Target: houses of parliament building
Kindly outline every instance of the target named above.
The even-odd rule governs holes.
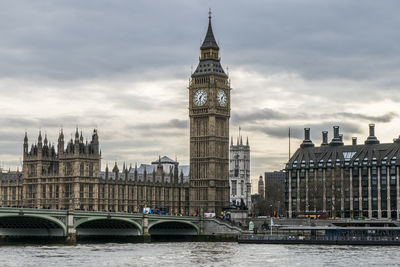
[[[131,212],[139,212],[145,207],[168,207],[171,214],[188,213],[189,182],[187,166],[179,166],[179,163],[167,157],[162,157],[148,165],[144,164],[132,167],[123,166],[120,171],[116,163],[110,171],[107,165],[105,171],[101,171],[101,152],[99,148],[99,140],[97,130],[93,131],[91,141],[84,143],[82,134],[76,130],[75,139],[68,142],[64,148],[65,141],[62,129],[59,136],[56,150],[54,145],[49,143],[45,135],[44,141],[40,132],[36,144],[29,149],[27,135],[25,135],[23,147],[23,171],[0,173],[0,192],[2,206],[62,209],[101,210]]]
[[[200,57],[198,66],[191,77],[189,87],[190,151],[190,166],[179,166],[178,162],[166,157],[160,157],[151,163],[133,167],[124,165],[121,169],[115,164],[111,170],[107,167],[101,172],[101,154],[97,130],[94,130],[90,142],[84,142],[83,136],[77,129],[74,138],[66,142],[62,130],[60,131],[57,146],[49,143],[46,136],[42,139],[40,131],[36,144],[29,147],[27,133],[23,145],[23,161],[22,172],[0,172],[0,204],[6,206],[63,209],[103,210],[112,211],[139,212],[145,207],[168,207],[170,214],[194,214],[204,212],[219,212],[229,206],[229,131],[230,107],[230,82],[220,63],[219,48],[212,30],[210,13],[206,36],[200,48]]]

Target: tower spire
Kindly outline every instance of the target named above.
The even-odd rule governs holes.
[[[215,39],[212,28],[211,19],[211,10],[210,8],[208,19],[209,17],[209,22],[207,31],[206,36],[201,46],[201,50],[210,49],[220,50],[219,49],[219,47]]]

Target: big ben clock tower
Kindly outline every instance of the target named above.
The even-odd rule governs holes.
[[[211,22],[211,12],[209,12],[209,22],[206,36],[200,48],[200,58],[199,63],[191,78],[189,88],[190,145],[190,213],[213,212],[220,213],[224,207],[229,207],[229,133],[230,103],[230,94],[231,90],[228,78],[220,64],[219,47],[214,37]]]

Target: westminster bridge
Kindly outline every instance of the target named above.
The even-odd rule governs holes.
[[[155,215],[151,214],[93,211],[71,210],[34,209],[28,208],[12,208],[2,207],[0,210],[0,237],[62,237],[73,242],[78,238],[92,237],[97,236],[107,237],[162,236],[184,236],[238,234],[240,229],[215,219],[207,219],[205,220],[200,217],[188,216]]]

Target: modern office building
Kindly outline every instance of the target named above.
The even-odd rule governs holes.
[[[310,128],[305,128],[305,137],[300,147],[292,156],[286,166],[285,194],[288,218],[302,212],[327,212],[331,217],[352,218],[359,216],[371,218],[377,218],[400,219],[400,184],[399,177],[400,155],[400,138],[396,138],[392,143],[381,144],[375,135],[374,125],[370,124],[368,137],[363,144],[357,144],[357,139],[353,137],[351,145],[344,145],[342,136],[339,132],[339,126],[333,126],[334,135],[332,140],[328,144],[328,132],[322,132],[322,143],[317,148],[310,139]]]
[[[263,177],[260,175],[258,183],[258,194],[259,194],[261,199],[264,199],[265,197],[265,186],[263,181]]]
[[[286,175],[283,169],[279,171],[267,172],[264,173],[264,182],[266,187],[269,182],[276,182],[282,184],[286,183],[285,182]]]

